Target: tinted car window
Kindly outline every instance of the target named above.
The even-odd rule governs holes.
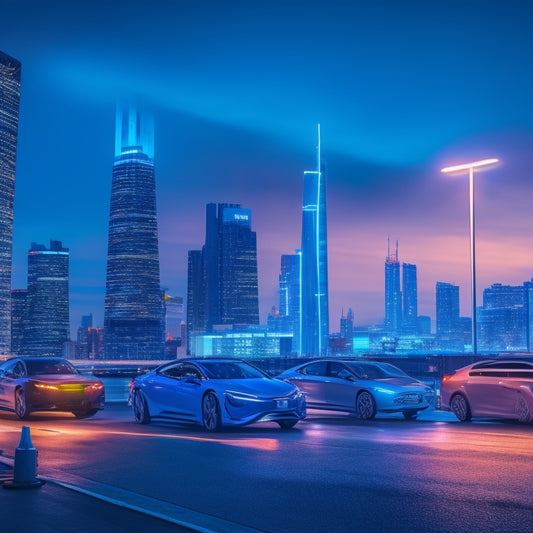
[[[322,376],[327,376],[327,362],[322,361],[320,362],[312,363],[301,368],[300,373],[305,375]]]
[[[343,379],[347,379],[351,374],[344,364],[336,362],[329,362],[328,376]]]
[[[28,360],[26,363],[29,375],[60,375],[79,374],[78,370],[66,360]]]
[[[200,365],[205,371],[208,378],[213,379],[241,379],[264,378],[269,376],[258,369],[248,364],[241,361],[230,362],[214,361],[202,361]]]

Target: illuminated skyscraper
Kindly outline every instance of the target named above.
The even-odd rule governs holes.
[[[304,178],[301,255],[302,275],[301,279],[302,287],[302,326],[301,353],[308,356],[317,355],[323,356],[327,354],[329,337],[328,278],[327,249],[326,185],[325,169],[321,161],[320,126],[318,126],[317,169],[313,171],[305,171]]]
[[[291,352],[300,356],[301,352],[300,342],[301,334],[301,254],[298,249],[294,255],[281,255],[281,268],[279,278],[279,289],[280,293],[279,312],[284,319],[289,331],[293,334]]]
[[[27,355],[44,356],[63,356],[63,345],[70,340],[69,313],[69,249],[63,247],[61,242],[51,240],[49,249],[42,245],[33,243],[28,253],[27,321],[27,325],[23,338],[23,353]]]
[[[417,301],[417,269],[416,265],[407,263],[402,263],[402,286],[403,306],[402,329],[404,333],[409,333],[414,334],[417,329],[418,308]]]
[[[445,350],[462,350],[463,346],[463,335],[461,329],[460,318],[459,295],[459,287],[450,283],[436,282],[436,325],[437,343],[439,348]]]
[[[153,152],[153,125],[147,116],[142,116],[136,108],[117,109],[115,156],[113,170],[109,225],[106,290],[104,316],[104,347],[106,359],[164,359],[164,296],[160,286],[160,278]]]
[[[242,208],[239,204],[219,204],[209,203],[206,208],[206,239],[202,251],[189,251],[188,291],[188,304],[192,307],[187,309],[190,332],[212,331],[214,325],[229,325],[240,324],[255,325],[259,323],[257,256],[256,233],[251,230],[251,210]]]
[[[390,334],[397,334],[400,328],[402,319],[402,296],[400,284],[400,265],[398,257],[398,242],[396,242],[396,247],[395,254],[390,254],[390,245],[388,240],[388,251],[385,263],[385,330]]]
[[[0,354],[9,354],[11,342],[11,277],[14,197],[17,142],[20,99],[21,63],[0,51]]]

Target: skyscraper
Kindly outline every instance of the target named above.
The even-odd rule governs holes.
[[[398,257],[398,242],[396,242],[396,249],[394,254],[390,254],[390,242],[388,239],[388,245],[387,256],[385,260],[385,329],[387,333],[392,334],[398,333],[401,326],[402,316],[402,296],[400,284],[400,265]]]
[[[193,334],[212,330],[215,325],[228,325],[241,324],[254,325],[259,324],[257,257],[256,233],[252,231],[251,210],[242,208],[239,204],[217,204],[211,203],[206,206],[206,235],[205,244],[201,251],[189,251],[187,310],[189,332]]]
[[[304,171],[303,209],[302,216],[301,263],[302,271],[301,281],[302,285],[302,301],[301,305],[302,313],[302,324],[301,353],[307,355],[318,355],[322,356],[327,354],[329,339],[328,275],[327,250],[326,184],[325,168],[321,160],[321,149],[320,126],[318,127],[317,166],[315,171]]]
[[[43,356],[63,356],[63,345],[70,340],[69,311],[69,249],[63,247],[61,242],[51,240],[49,249],[44,245],[33,243],[28,253],[27,321],[27,325],[23,339],[23,352],[28,355]]]
[[[417,269],[416,265],[407,263],[402,263],[402,287],[403,303],[402,330],[406,333],[416,334],[417,326],[418,311],[417,300]]]
[[[0,354],[9,354],[11,342],[11,277],[14,197],[17,143],[20,100],[21,66],[20,62],[0,51]]]
[[[27,289],[16,289],[11,291],[11,353],[14,355],[21,355],[23,351],[24,333],[27,327]]]
[[[440,349],[451,350],[458,350],[463,348],[463,336],[460,321],[459,292],[459,287],[450,283],[436,282],[436,324],[437,344]]]
[[[280,315],[284,316],[289,330],[293,335],[291,352],[300,355],[301,351],[300,341],[301,335],[301,254],[298,249],[294,255],[281,255],[281,268],[279,278],[279,286],[280,296],[279,309]]]
[[[117,108],[117,114],[109,225],[106,289],[104,316],[104,347],[106,359],[164,359],[164,296],[160,286],[160,278],[153,153],[153,126],[148,117],[142,116],[136,108]]]

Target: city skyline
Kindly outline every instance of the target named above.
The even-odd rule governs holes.
[[[135,2],[114,2],[104,14],[98,1],[87,10],[62,2],[53,2],[62,14],[58,19],[35,2],[8,5],[0,23],[0,50],[22,62],[22,77],[14,224],[13,289],[26,287],[26,253],[30,243],[59,239],[71,250],[71,330],[75,330],[83,315],[93,313],[95,325],[103,325],[107,233],[115,103],[136,87],[137,96],[155,115],[155,156],[162,284],[172,295],[186,296],[187,252],[204,239],[204,206],[210,202],[238,202],[252,210],[257,238],[261,324],[276,303],[281,256],[299,247],[304,170],[313,167],[316,123],[321,122],[323,151],[328,173],[328,258],[331,332],[336,331],[342,308],[353,308],[356,326],[384,322],[383,262],[387,236],[399,241],[401,260],[418,266],[418,314],[435,317],[435,282],[448,282],[460,286],[461,316],[470,316],[467,179],[440,176],[442,166],[485,157],[499,157],[502,166],[476,178],[477,265],[479,306],[483,289],[495,283],[519,285],[533,277],[531,190],[530,180],[533,139],[533,110],[529,103],[532,86],[530,63],[532,8],[527,2],[439,3],[429,6],[380,2],[382,8],[363,5],[281,3],[248,5],[232,1],[225,7],[203,2],[174,9],[162,1],[144,12],[133,9]],[[309,37],[315,32],[321,35],[320,47]]]

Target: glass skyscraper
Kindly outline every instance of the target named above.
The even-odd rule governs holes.
[[[187,309],[188,329],[191,334],[212,331],[215,325],[259,325],[257,253],[256,233],[252,231],[252,221],[251,210],[242,208],[239,204],[219,204],[209,203],[206,208],[206,235],[205,244],[201,251],[189,251]]]
[[[300,340],[301,334],[301,254],[298,249],[294,255],[281,255],[281,268],[279,278],[279,289],[280,293],[279,314],[285,318],[289,331],[293,334],[291,352],[300,355],[301,351]]]
[[[440,349],[447,350],[463,350],[463,335],[460,322],[459,291],[459,287],[450,283],[440,282],[436,282],[436,324],[437,344]]]
[[[415,333],[417,329],[418,308],[417,285],[417,269],[416,265],[407,263],[402,263],[402,286],[403,306],[402,329],[404,333]]]
[[[398,257],[398,242],[396,242],[396,249],[394,254],[390,254],[390,244],[388,247],[388,251],[385,263],[385,329],[387,333],[394,334],[398,333],[401,326],[402,318],[402,296],[400,284],[400,263]]]
[[[69,249],[63,247],[61,242],[51,240],[49,249],[44,245],[33,243],[28,254],[27,319],[22,342],[24,355],[45,356],[63,356],[63,345],[70,340],[69,313]]]
[[[160,276],[153,151],[153,125],[147,116],[142,116],[135,108],[117,108],[115,155],[113,169],[109,224],[107,270],[104,316],[104,347],[106,359],[164,359],[164,295],[160,285]]]
[[[9,354],[11,342],[11,277],[14,197],[18,125],[20,101],[21,66],[20,62],[0,51],[0,354]]]
[[[302,224],[301,259],[302,275],[301,279],[302,287],[301,298],[302,321],[301,354],[311,356],[315,355],[322,356],[327,354],[329,339],[328,277],[327,250],[326,184],[325,169],[321,160],[320,126],[318,126],[317,169],[313,171],[305,171],[304,177]]]

